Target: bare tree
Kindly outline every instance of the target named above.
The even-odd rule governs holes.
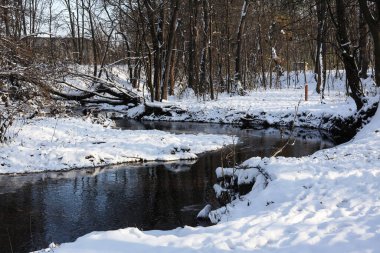
[[[377,86],[378,87],[380,87],[380,2],[377,0],[370,1],[364,0],[358,0],[360,8],[367,23],[373,39],[374,44],[375,70],[375,78]],[[369,7],[368,2],[373,6],[373,10],[371,13],[371,8]]]
[[[241,80],[241,61],[242,41],[242,37],[244,32],[244,28],[246,20],[248,9],[250,4],[248,0],[244,0],[243,3],[241,11],[240,20],[238,27],[237,34],[236,45],[235,66],[235,82],[240,84]]]
[[[356,63],[354,58],[354,54],[352,45],[348,36],[347,24],[346,7],[346,3],[342,0],[335,0],[336,7],[335,5],[336,12],[335,10],[336,17],[331,17],[335,20],[334,23],[336,27],[336,34],[338,46],[339,47],[342,59],[345,69],[346,73],[346,77],[348,85],[351,90],[350,96],[354,99],[356,105],[358,110],[363,107],[363,95],[362,91],[360,87],[360,80]]]
[[[174,61],[173,57],[175,42],[176,35],[178,24],[178,12],[180,5],[180,4],[179,0],[171,0],[171,15],[169,28],[168,32],[167,45],[165,59],[164,74],[162,90],[162,94],[161,98],[163,99],[167,99],[168,92],[168,88],[170,80],[174,81],[174,76],[170,75],[170,71],[175,69],[174,68]]]
[[[317,39],[316,44],[317,42],[315,61],[315,72],[317,76],[317,82],[316,89],[317,93],[322,93],[322,98],[324,96],[322,86],[325,87],[326,77],[326,71],[324,67],[326,60],[326,46],[325,42],[327,33],[327,5],[326,0],[316,0],[317,12],[318,28]]]

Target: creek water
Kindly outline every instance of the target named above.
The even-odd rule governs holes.
[[[238,137],[239,141],[234,148],[234,156],[231,152],[232,146],[222,150],[204,153],[195,161],[160,163],[130,164],[78,170],[20,175],[0,175],[0,252],[27,252],[47,247],[51,242],[60,243],[73,241],[79,237],[90,232],[112,230],[129,227],[136,227],[142,230],[160,229],[165,230],[187,225],[192,226],[199,225],[194,217],[208,202],[217,207],[212,187],[216,180],[214,171],[219,165],[232,166],[232,161],[239,163],[253,156],[269,156],[286,142],[290,131],[275,129],[243,129],[229,125],[195,123],[143,122],[123,120],[117,122],[118,127],[126,129],[157,129],[177,133],[197,133],[226,134]],[[285,148],[280,155],[298,157],[311,154],[318,150],[331,147],[335,145],[328,135],[314,130],[297,129],[294,142]]]

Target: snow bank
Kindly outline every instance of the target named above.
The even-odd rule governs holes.
[[[212,206],[209,204],[208,204],[198,213],[197,218],[198,219],[208,219],[209,214],[212,209]]]
[[[206,151],[219,149],[224,145],[233,143],[233,138],[225,135],[210,135],[200,134],[196,135],[186,134],[178,135],[156,130],[145,130],[133,131],[104,128],[103,126],[79,119],[67,118],[46,118],[33,120],[15,131],[16,135],[12,143],[0,145],[0,173],[12,173],[35,172],[50,170],[62,170],[81,167],[90,167],[129,162],[144,161],[166,161],[192,159],[196,159],[198,154]]]
[[[347,98],[343,92],[337,91],[332,91],[322,102],[319,94],[310,91],[309,101],[304,101],[303,95],[305,90],[290,88],[281,90],[254,91],[245,96],[230,96],[226,94],[221,94],[218,100],[212,101],[198,101],[195,99],[177,100],[161,103],[154,103],[154,106],[165,108],[177,108],[177,110],[168,112],[163,115],[146,115],[142,119],[151,120],[182,121],[211,122],[216,123],[240,123],[242,117],[251,117],[258,121],[273,125],[289,125],[294,119],[295,108],[300,100],[301,101],[298,111],[298,120],[295,125],[297,126],[320,127],[323,118],[338,117],[346,118],[352,115],[356,112],[356,108],[355,104],[351,98]],[[144,111],[135,109],[128,112],[128,116],[135,117]]]
[[[310,156],[299,158],[267,158],[260,161],[260,166],[269,174],[272,179],[264,190],[262,181],[257,177],[254,189],[248,194],[213,213],[219,214],[220,223],[212,227],[180,228],[169,231],[149,231],[143,232],[135,228],[130,228],[104,232],[94,232],[79,238],[76,242],[64,244],[53,250],[57,253],[126,252],[243,252],[251,251],[264,252],[378,252],[380,244],[380,113],[378,111],[372,121],[350,142],[331,149],[319,151]],[[257,158],[244,162],[247,165],[257,166]]]
[[[248,184],[252,182],[256,176],[257,176],[258,172],[256,168],[260,163],[262,158],[258,157],[254,157],[250,159],[249,158],[249,163],[246,162],[242,164],[241,168],[235,169],[237,168],[226,168],[218,167],[216,170],[216,175],[218,179],[221,179],[225,177],[236,177],[237,181],[237,184]]]
[[[326,122],[331,118],[337,117],[342,118],[346,118],[353,115],[356,111],[356,107],[354,101],[350,98],[346,96],[344,76],[340,77],[329,75],[324,100],[316,91],[316,84],[313,73],[307,73],[307,80],[309,88],[309,97],[308,101],[304,101],[304,77],[300,78],[296,83],[295,73],[291,72],[291,86],[286,88],[286,76],[281,77],[281,83],[282,89],[260,89],[249,92],[244,96],[233,96],[223,93],[218,95],[216,100],[203,101],[202,98],[198,98],[194,96],[178,97],[170,97],[169,101],[150,103],[150,105],[159,108],[163,108],[164,114],[160,115],[150,114],[144,111],[142,107],[130,109],[127,114],[130,117],[138,117],[145,112],[143,119],[150,120],[181,121],[207,122],[222,123],[241,123],[242,117],[247,117],[253,120],[259,124],[280,125],[288,125],[292,123],[294,119],[295,108],[300,101],[296,126],[312,127],[324,129],[331,127],[331,122]],[[368,80],[363,80],[364,85],[368,94],[372,94],[373,84]]]

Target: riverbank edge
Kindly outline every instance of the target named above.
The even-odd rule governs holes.
[[[340,143],[346,142],[350,140],[355,136],[359,129],[363,127],[375,115],[380,99],[376,96],[367,99],[366,103],[361,110],[354,112],[348,116],[344,116],[337,114],[323,114],[318,115],[306,110],[298,112],[296,107],[294,113],[286,112],[273,114],[265,111],[254,114],[247,113],[241,114],[230,115],[231,120],[224,120],[216,119],[202,120],[194,113],[172,105],[166,105],[158,103],[147,103],[143,105],[138,109],[133,109],[133,112],[129,112],[123,117],[138,120],[156,121],[179,122],[213,123],[222,124],[229,124],[238,125],[244,128],[250,128],[259,129],[272,127],[279,128],[288,128],[299,127],[311,129],[316,129],[326,131],[332,135],[335,142]]]

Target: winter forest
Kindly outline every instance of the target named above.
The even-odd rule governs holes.
[[[0,252],[179,252],[377,252],[380,247],[380,115],[377,111],[380,95],[380,0],[374,0],[185,0],[0,0]]]

